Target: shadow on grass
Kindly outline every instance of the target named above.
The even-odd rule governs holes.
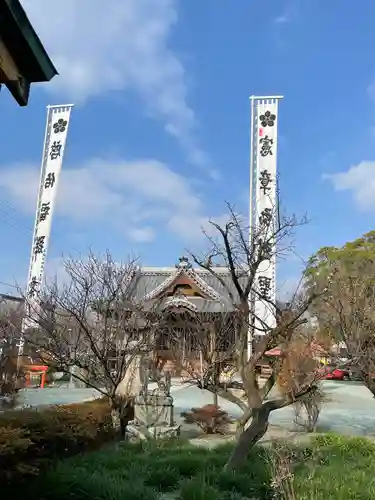
[[[270,454],[276,451],[259,447],[253,449],[243,467],[235,472],[222,470],[233,448],[232,442],[222,445],[212,450],[193,446],[183,440],[140,443],[132,445],[123,443],[95,452],[82,455],[60,462],[56,468],[45,473],[18,490],[14,485],[11,493],[1,489],[3,498],[30,500],[160,500],[160,492],[176,500],[233,500],[246,499],[269,500],[274,497],[275,491],[271,485],[274,479],[270,465]],[[316,436],[308,446],[293,448],[294,482],[296,497],[300,500],[357,500],[375,498],[375,445],[364,438],[347,438],[332,434]]]
[[[160,493],[172,494],[173,498],[195,500],[205,499],[226,500],[239,498],[244,496],[248,498],[267,499],[271,498],[270,479],[265,458],[266,451],[260,448],[253,451],[244,467],[237,472],[224,472],[223,468],[232,450],[232,444],[223,445],[213,450],[193,446],[182,440],[165,442],[132,444],[121,444],[106,448],[101,451],[85,454],[60,462],[57,467],[28,483],[27,488],[20,485],[20,491],[13,485],[12,492],[1,490],[5,498],[21,498],[25,500],[81,500],[85,499],[106,500],[150,500],[160,498]]]

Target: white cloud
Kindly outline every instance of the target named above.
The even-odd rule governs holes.
[[[153,240],[155,236],[155,231],[150,227],[142,227],[140,228],[134,228],[129,231],[129,235],[130,237],[133,241],[142,243],[143,242],[148,242]]]
[[[357,165],[351,166],[347,171],[334,174],[325,175],[322,177],[331,181],[336,191],[350,191],[358,207],[363,210],[375,210],[375,162],[367,161],[363,161]]]
[[[371,99],[375,101],[375,82],[373,82],[367,87],[367,91]]]
[[[213,221],[222,226],[228,222],[230,214],[218,215],[210,217],[202,214],[202,213],[193,213],[177,213],[172,215],[168,222],[168,227],[171,231],[184,236],[187,241],[190,241],[197,238],[197,230],[202,237],[205,233],[210,236],[214,236],[218,233],[209,221]]]
[[[191,162],[201,167],[207,166],[208,160],[197,144],[194,135],[196,120],[194,112],[187,102],[187,90],[185,70],[181,62],[170,47],[169,40],[172,29],[177,21],[176,0],[66,0],[58,2],[51,0],[21,0],[26,11],[60,74],[43,88],[57,96],[79,103],[89,98],[113,91],[135,90],[145,102],[148,113],[162,118],[167,132],[178,139],[187,152]]]
[[[111,225],[124,232],[132,241],[143,242],[152,240],[155,235],[155,226],[166,228],[186,241],[199,237],[201,226],[207,222],[208,217],[202,198],[193,181],[174,172],[166,165],[158,161],[150,159],[129,162],[124,160],[110,161],[94,159],[76,168],[62,170],[57,202],[57,213],[84,226],[90,223]],[[6,197],[24,213],[32,216],[35,210],[39,176],[39,169],[32,166],[13,165],[1,169],[0,189]],[[18,182],[21,177],[23,182]]]
[[[286,14],[282,14],[274,19],[274,22],[277,24],[285,24],[289,22],[290,22],[290,17]]]
[[[284,4],[281,10],[277,16],[272,19],[272,23],[271,27],[273,36],[276,44],[277,49],[284,51],[290,43],[290,41],[287,33],[290,26],[295,24],[299,20],[301,16],[301,4],[300,0],[285,0]]]

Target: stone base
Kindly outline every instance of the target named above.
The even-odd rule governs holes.
[[[158,426],[146,428],[133,425],[128,425],[127,430],[127,439],[131,441],[142,441],[150,439],[159,439],[178,438],[180,435],[180,426]]]
[[[5,410],[13,409],[17,404],[17,395],[12,395],[8,396],[0,396],[0,410],[4,411]]]
[[[181,430],[179,425],[177,426],[163,426],[149,427],[148,432],[151,438],[161,439],[168,438],[177,438],[180,436]]]
[[[133,425],[128,425],[126,431],[126,440],[131,441],[129,442],[140,441],[144,441],[148,439],[148,437],[147,432],[145,432],[139,428]]]

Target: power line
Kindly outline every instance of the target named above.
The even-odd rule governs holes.
[[[20,222],[15,216],[7,212],[4,208],[0,207],[0,212],[7,216],[9,218],[14,220],[18,225],[17,228],[14,224],[11,224],[8,220],[2,219],[0,219],[0,222],[2,222],[12,228],[29,237],[29,235],[33,233],[32,232],[31,228],[25,224],[21,223]],[[2,199],[0,199],[0,203],[1,203],[11,210],[17,214],[18,212],[16,208],[6,201]],[[18,226],[23,226],[22,229]],[[26,230],[29,234],[28,234],[24,231]]]
[[[17,209],[14,207],[8,202],[6,200],[0,199],[0,203],[4,204],[6,206],[12,210],[16,212],[17,212]]]
[[[21,226],[22,226],[22,228],[31,233],[33,233],[32,232],[31,228],[27,225],[23,223],[19,223],[21,222],[15,217],[5,211],[0,207],[0,212],[7,216]]]
[[[2,285],[12,288],[18,289],[19,288],[15,285],[12,285],[8,283],[0,281],[0,285]]]
[[[20,227],[15,226],[7,221],[5,220],[0,220],[1,222],[15,230],[19,232],[25,236],[29,238],[30,237],[30,233],[28,233],[19,228]]]
[[[29,237],[34,235],[34,231],[30,227],[23,223],[20,223],[16,216],[8,213],[5,209],[0,206],[0,212],[14,220],[18,224],[16,226],[7,220],[0,218],[0,222],[17,231],[25,236],[29,238]],[[11,210],[16,214],[23,215],[11,204],[5,200],[0,198],[0,202],[7,208]],[[73,250],[80,254],[81,254],[82,250],[78,250],[76,247],[72,247]]]

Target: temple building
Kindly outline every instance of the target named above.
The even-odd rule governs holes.
[[[144,308],[157,316],[161,313],[166,326],[161,326],[157,333],[156,344],[156,352],[160,359],[166,361],[164,369],[177,375],[186,359],[195,364],[202,363],[202,346],[205,351],[212,349],[216,351],[231,352],[234,345],[239,325],[239,318],[236,306],[239,301],[239,295],[234,285],[227,267],[214,266],[212,272],[198,267],[194,268],[187,257],[181,257],[174,267],[161,268],[157,267],[147,267],[139,268],[134,277],[132,294],[134,298],[141,303]],[[245,284],[248,276],[244,276]],[[210,348],[210,342],[215,342]]]
[[[212,313],[229,312],[234,310],[239,298],[227,267],[213,267],[214,273],[201,268],[194,268],[187,257],[181,257],[178,264],[173,267],[160,268],[156,267],[144,267],[139,269],[134,278],[134,294],[136,298],[150,308],[157,304],[157,308],[164,311],[168,309],[186,310],[195,313],[203,312]]]
[[[165,318],[169,315],[169,320],[180,322],[181,326],[181,341],[193,347],[194,341],[194,321],[208,332],[210,327],[208,323],[215,323],[216,336],[220,337],[218,349],[227,349],[235,344],[238,330],[244,319],[239,313],[239,296],[228,267],[212,266],[212,272],[199,267],[194,267],[187,257],[180,257],[179,262],[173,267],[160,268],[156,267],[147,267],[139,268],[134,277],[133,284],[133,292],[135,299],[141,303],[147,309],[162,312]],[[168,350],[168,339],[162,338],[164,333],[160,332],[160,349]],[[239,277],[239,284],[245,289],[248,280],[248,276],[245,272],[243,277]],[[287,310],[290,305],[277,301],[278,311]],[[255,333],[254,342],[256,343],[258,337]]]

